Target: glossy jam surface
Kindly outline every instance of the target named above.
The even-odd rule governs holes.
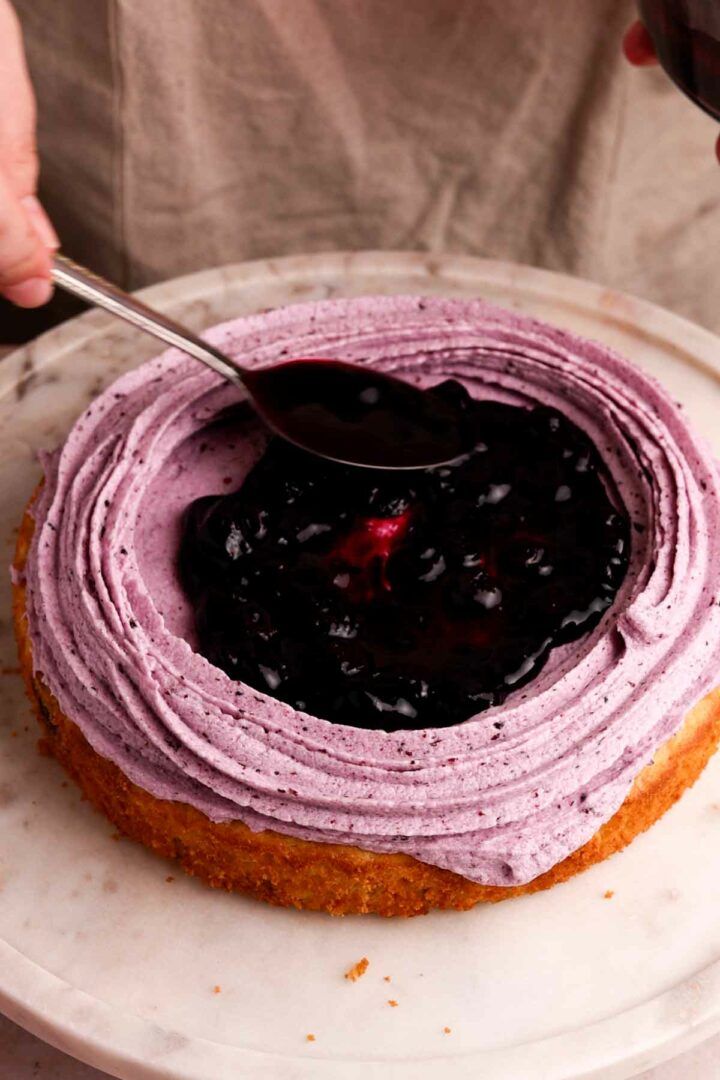
[[[339,461],[374,467],[416,468],[451,461],[471,447],[472,439],[460,403],[452,397],[425,390],[366,365],[351,364],[330,360],[298,359],[248,371],[244,380],[253,393],[255,406],[266,421],[286,438],[300,446]]]
[[[411,473],[392,473],[334,465],[300,451],[274,439],[237,492],[198,499],[187,511],[180,555],[181,577],[194,607],[201,652],[231,676],[303,710],[337,723],[389,730],[451,725],[500,702],[539,673],[553,647],[587,634],[611,604],[627,568],[629,541],[627,515],[609,495],[605,467],[586,435],[556,411],[472,401],[457,383],[447,382],[438,391],[462,405],[475,436],[475,449],[453,465]]]

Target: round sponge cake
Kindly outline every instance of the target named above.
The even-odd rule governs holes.
[[[635,837],[656,822],[697,779],[720,741],[720,688],[713,691],[690,710],[681,729],[660,748],[653,761],[640,772],[621,807],[584,846],[527,884],[505,887],[479,884],[401,853],[374,853],[349,845],[330,844],[296,838],[273,831],[254,832],[241,822],[215,822],[189,804],[157,798],[130,781],[116,764],[95,752],[72,719],[64,715],[34,666],[25,608],[25,587],[21,580],[35,524],[29,507],[21,524],[15,557],[14,622],[21,666],[27,691],[43,729],[41,748],[60,762],[93,805],[111,820],[120,833],[179,863],[186,872],[199,877],[212,886],[245,893],[276,905],[323,911],[336,915],[373,913],[386,916],[423,914],[434,908],[464,910],[482,902],[495,902],[552,887],[626,847]]]
[[[57,453],[44,458],[45,479],[21,526],[15,565],[15,625],[27,687],[45,728],[44,747],[61,761],[88,797],[122,831],[211,883],[280,904],[339,913],[417,914],[435,907],[461,909],[549,887],[621,849],[657,819],[699,775],[720,737],[720,648],[720,474],[712,454],[662,387],[608,348],[483,302],[411,297],[364,297],[304,304],[235,320],[208,332],[209,339],[252,366],[273,365],[288,356],[309,356],[372,365],[426,387],[455,380],[475,401],[554,411],[576,426],[600,455],[610,506],[624,511],[630,544],[626,571],[611,606],[584,636],[559,642],[531,682],[517,684],[513,667],[506,697],[464,720],[443,726],[439,708],[416,727],[385,729],[332,721],[302,693],[286,699],[230,672],[201,648],[192,604],[177,568],[188,507],[244,485],[267,448],[267,434],[253,419],[239,423],[237,389],[174,349],[123,375],[86,409]],[[258,490],[258,512],[284,522],[282,472]],[[582,480],[547,489],[554,500],[581,499]],[[264,639],[247,622],[236,642],[249,653]],[[583,540],[569,529],[568,559],[582,566]],[[493,457],[496,449],[490,428],[474,449]],[[296,547],[302,535],[289,526],[278,535]],[[513,492],[505,512],[526,520]],[[524,609],[520,605],[516,640],[525,642]],[[473,528],[490,530],[484,508]],[[281,647],[288,635],[272,623]]]

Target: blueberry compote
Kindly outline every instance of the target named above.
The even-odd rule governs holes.
[[[387,730],[447,726],[499,703],[539,673],[552,647],[586,635],[610,605],[626,572],[629,543],[628,519],[611,490],[608,473],[588,437],[557,411],[473,401],[459,384],[448,380],[434,392],[461,401],[477,438],[474,449],[456,463],[423,471],[394,473],[333,464],[274,439],[237,492],[198,499],[187,511],[180,555],[181,576],[194,608],[201,652],[229,675],[300,709],[338,723]]]

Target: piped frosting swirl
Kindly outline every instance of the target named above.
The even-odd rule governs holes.
[[[388,733],[341,726],[307,715],[233,680],[197,653],[173,566],[180,514],[193,497],[222,489],[224,470],[247,471],[261,450],[256,436],[240,432],[236,444],[213,445],[214,422],[235,399],[236,391],[173,349],[118,380],[79,419],[61,450],[45,461],[45,483],[35,507],[36,530],[26,570],[29,626],[36,670],[95,749],[156,797],[187,802],[217,821],[241,820],[251,827],[381,852],[404,852],[484,884],[524,884],[582,846],[619,807],[640,770],[681,724],[687,711],[717,680],[720,658],[720,481],[712,455],[659,385],[609,349],[482,302],[401,297],[319,302],[238,320],[211,330],[207,337],[248,364],[265,364],[291,356],[331,357],[372,364],[424,384],[455,377],[475,396],[557,408],[589,435],[601,453],[633,525],[632,563],[615,604],[591,636],[557,652],[541,676],[498,707],[454,727]]]

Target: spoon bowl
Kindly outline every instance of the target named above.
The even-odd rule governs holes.
[[[303,449],[345,464],[388,469],[415,469],[443,464],[456,459],[469,449],[465,435],[466,423],[455,402],[369,367],[334,360],[306,358],[293,360],[247,372],[244,381],[257,413],[275,432]]]

